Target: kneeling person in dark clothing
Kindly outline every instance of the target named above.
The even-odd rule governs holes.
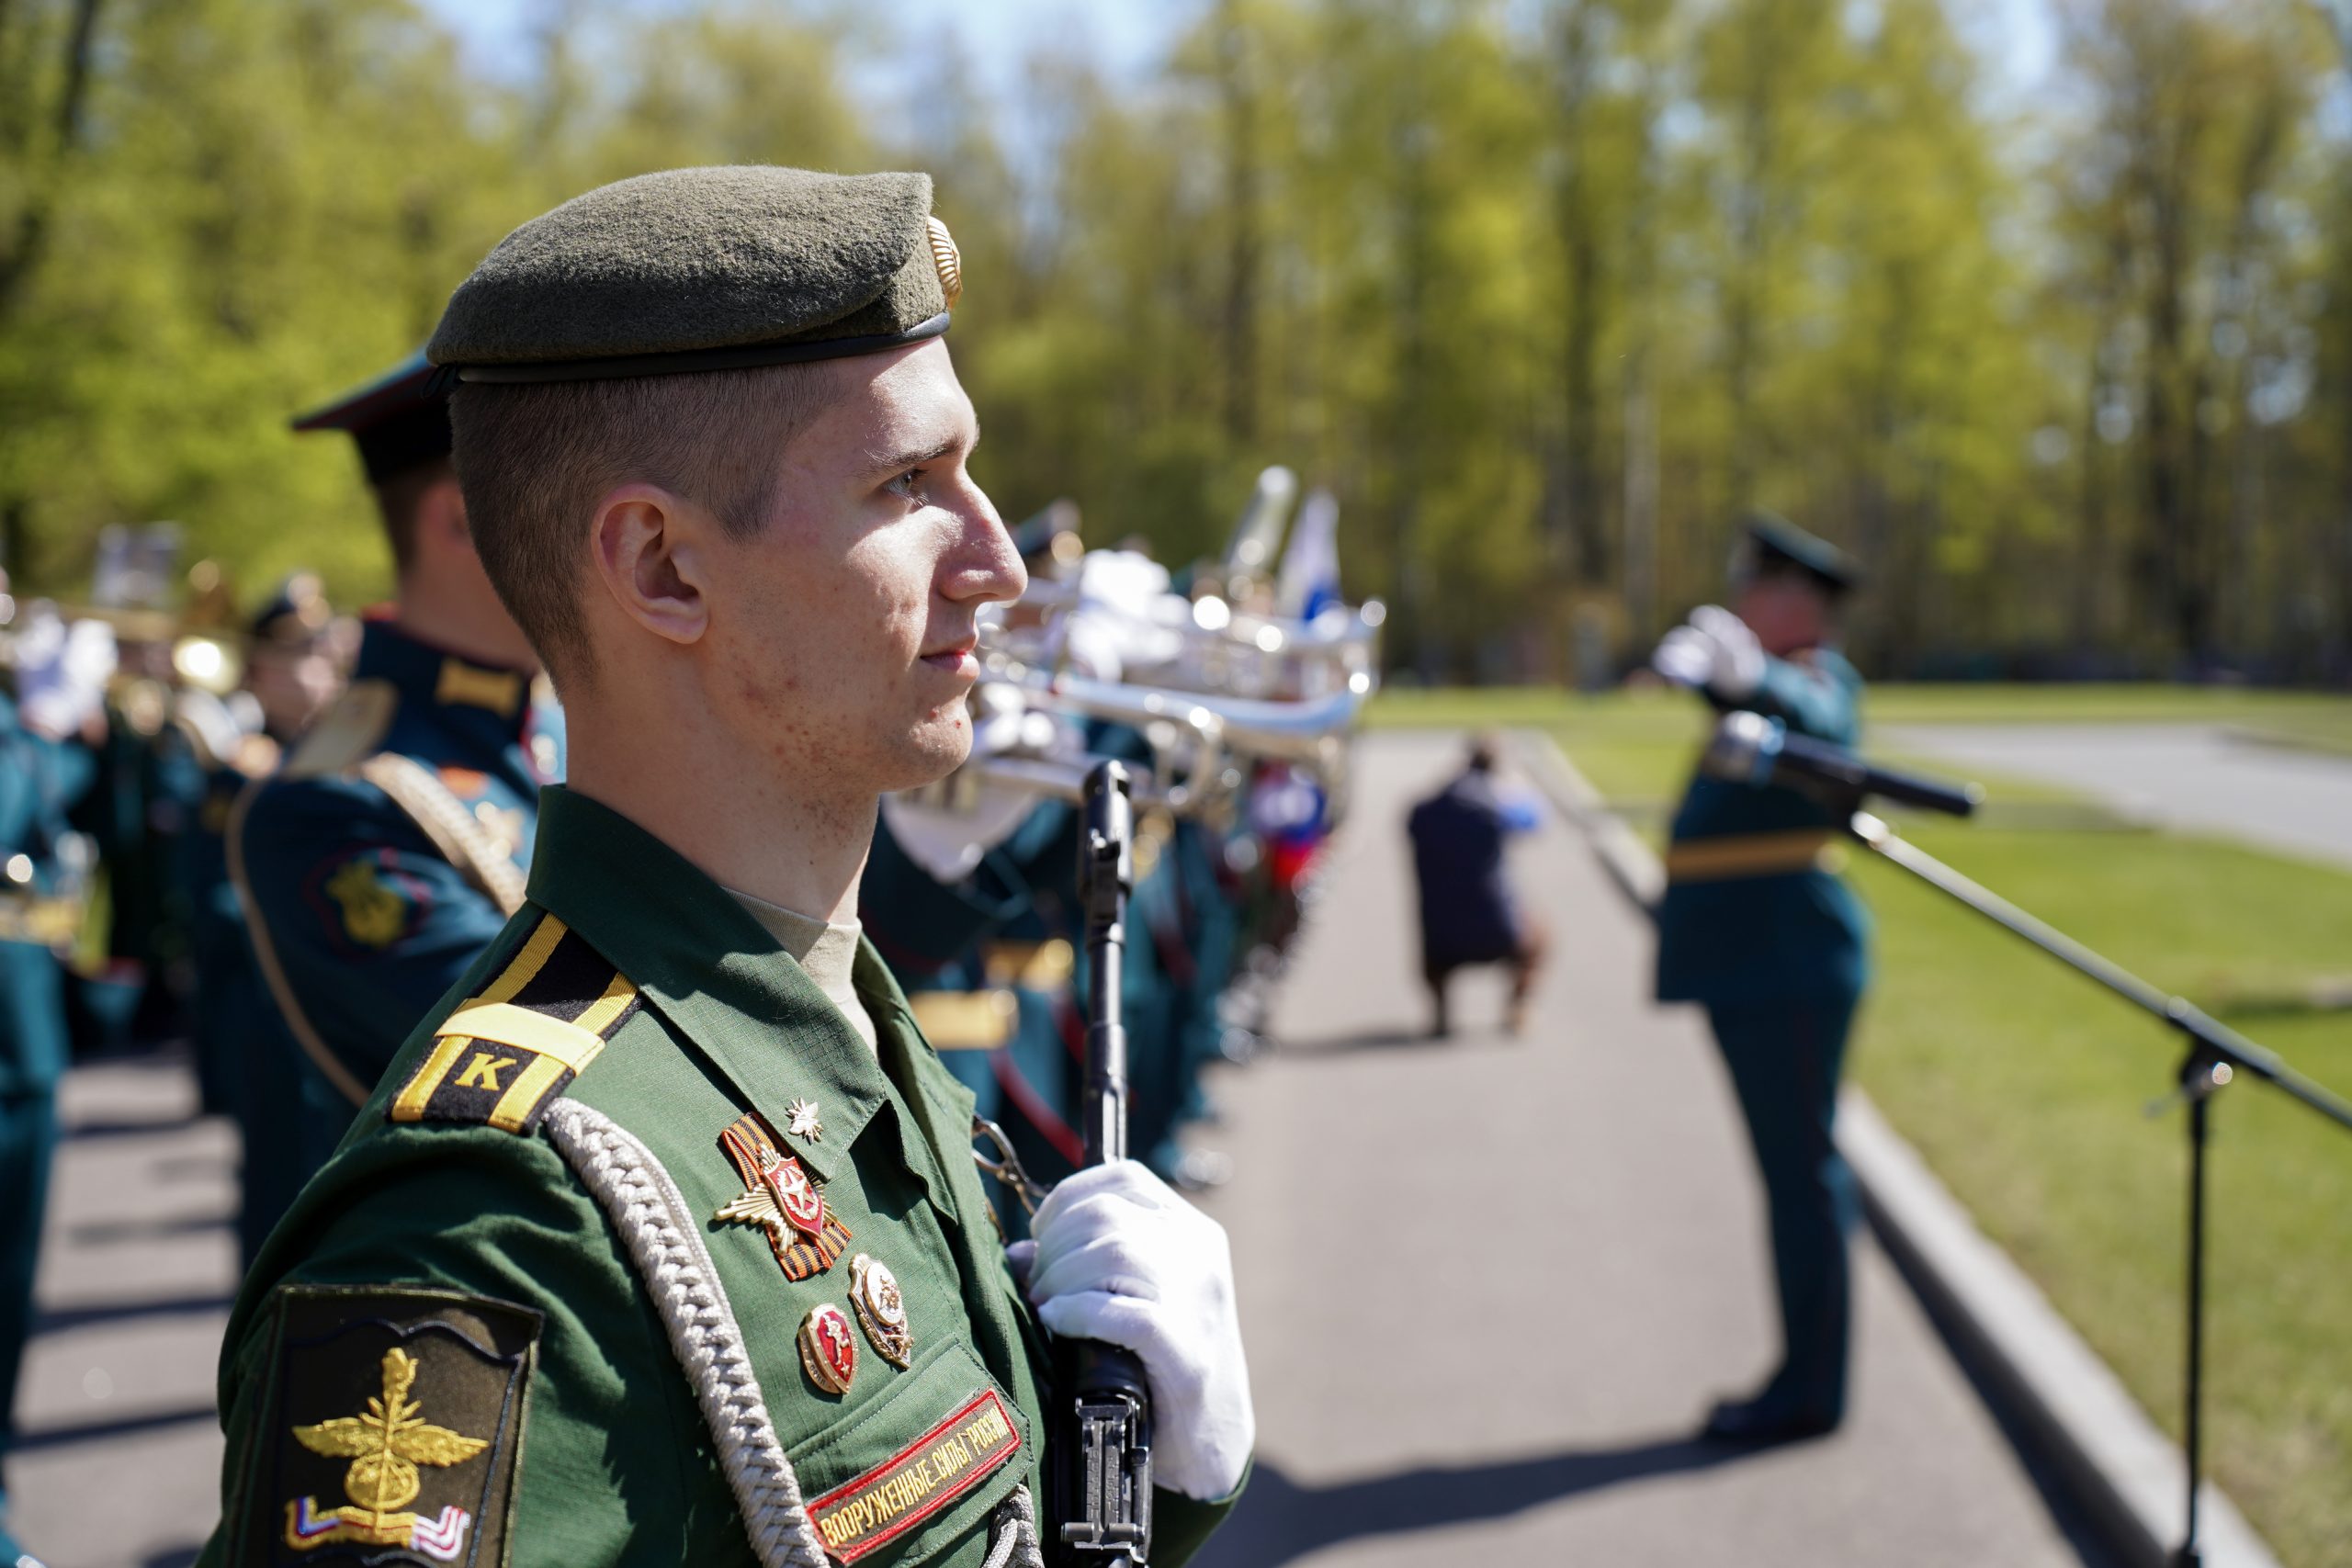
[[[1416,806],[1408,818],[1419,890],[1424,976],[1433,999],[1432,1036],[1448,1034],[1447,983],[1456,969],[1485,964],[1509,965],[1512,987],[1505,1027],[1519,1033],[1544,952],[1544,933],[1514,899],[1506,873],[1505,850],[1509,837],[1532,829],[1538,821],[1532,802],[1511,796],[1494,779],[1500,742],[1490,735],[1473,740],[1464,770],[1438,793]]]

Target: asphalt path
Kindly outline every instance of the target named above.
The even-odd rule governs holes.
[[[2052,784],[2098,797],[2124,813],[2165,827],[2221,834],[2292,856],[2352,867],[2352,759],[2305,752],[2238,736],[2226,727],[2197,724],[2075,724],[1942,725],[1893,726],[1877,732],[1878,744],[1967,767]]]
[[[1826,1440],[1746,1455],[1690,1439],[1712,1400],[1758,1382],[1774,1358],[1760,1201],[1736,1112],[1699,1017],[1648,1002],[1649,938],[1566,825],[1548,826],[1518,852],[1519,883],[1552,930],[1556,957],[1523,1040],[1497,1034],[1501,985],[1463,986],[1453,1042],[1424,1040],[1401,818],[1411,799],[1439,782],[1459,755],[1456,738],[1381,731],[1363,742],[1356,807],[1276,1011],[1277,1056],[1216,1084],[1227,1118],[1209,1138],[1235,1156],[1235,1179],[1209,1202],[1232,1235],[1261,1425],[1260,1459],[1250,1494],[1202,1560],[1215,1568],[1490,1562],[1643,1565],[2041,1565],[2084,1562],[2036,1482],[1883,1254],[1860,1242],[1854,1408],[1846,1429]]]
[[[239,1274],[234,1236],[236,1132],[221,1120],[196,1118],[194,1077],[183,1058],[166,1055],[76,1067],[68,1075],[61,1102],[67,1131],[55,1170],[36,1292],[38,1315],[18,1399],[18,1450],[7,1460],[11,1525],[22,1541],[53,1568],[184,1568],[217,1518],[220,1438],[214,1408],[218,1349]]]

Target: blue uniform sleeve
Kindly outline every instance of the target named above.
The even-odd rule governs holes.
[[[503,912],[437,851],[416,825],[374,786],[353,780],[278,780],[262,787],[246,810],[239,836],[245,889],[267,948],[261,957],[308,1023],[307,1052],[333,1058],[321,1068],[354,1103],[372,1089],[412,1030],[459,979],[506,923]]]
[[[1053,903],[1055,886],[1074,875],[1074,826],[1069,808],[1057,801],[1042,802],[1006,841],[990,850],[970,874],[956,885],[941,884],[903,852],[884,820],[878,820],[860,893],[860,918],[867,933],[902,983],[933,980],[1012,923],[1041,911],[1039,903]]]
[[[1781,720],[1793,731],[1837,745],[1852,746],[1859,737],[1860,678],[1840,656],[1824,651],[1802,661],[1768,658],[1759,687],[1746,700],[1735,705]]]
[[[98,759],[90,748],[77,739],[53,740],[35,736],[27,736],[40,779],[40,785],[52,811],[60,817],[79,803],[96,782]]]

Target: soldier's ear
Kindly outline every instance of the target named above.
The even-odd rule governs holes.
[[[663,639],[682,646],[698,641],[708,631],[707,560],[702,547],[710,521],[692,502],[658,487],[639,483],[621,486],[607,493],[599,503],[590,538],[593,577],[603,592],[630,622]]]

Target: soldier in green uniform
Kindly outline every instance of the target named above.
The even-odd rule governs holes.
[[[1039,1562],[1037,1497],[1052,1449],[1045,1330],[1126,1345],[1155,1393],[1158,1562],[1182,1562],[1239,1491],[1254,1430],[1223,1233],[1131,1161],[1090,1169],[1042,1204],[1019,1276],[991,1228],[970,1146],[972,1099],[942,1067],[854,916],[878,795],[944,776],[969,748],[975,615],[1023,586],[1001,524],[965,467],[978,430],[941,341],[961,273],[925,177],[735,167],[648,175],[580,197],[509,235],[454,296],[430,349],[452,378],[456,457],[482,561],[567,698],[571,784],[545,790],[526,903],[419,1029],[249,1274],[223,1351],[223,1519],[206,1562],[589,1563]]]
[[[1836,1427],[1845,1412],[1850,1304],[1846,1236],[1855,1215],[1852,1179],[1833,1136],[1836,1099],[1849,1023],[1868,979],[1868,915],[1835,870],[1838,822],[1830,807],[1804,792],[1694,777],[1674,820],[1658,919],[1657,998],[1703,1003],[1744,1112],[1767,1195],[1784,1347],[1783,1363],[1756,1396],[1720,1404],[1707,1424],[1712,1437],[1760,1443],[1814,1435]],[[1698,691],[1715,709],[1759,711],[1810,737],[1850,748],[1858,739],[1861,678],[1835,648],[1837,608],[1859,575],[1841,551],[1775,516],[1753,517],[1735,577],[1733,609],[1704,606],[1663,640],[1652,662],[1662,675]]]
[[[82,924],[65,815],[94,780],[96,758],[77,736],[101,707],[103,671],[74,657],[62,626],[53,622],[19,643],[17,673],[24,706],[0,688],[0,1461],[7,1453],[22,1353],[31,1327],[33,1285],[50,1170],[57,1139],[56,1092],[68,1055],[63,972],[59,956]],[[35,1563],[8,1532],[6,1475],[0,1472],[0,1566]],[[10,618],[6,573],[0,573],[0,624]]]
[[[272,1146],[248,1150],[255,1169],[241,1229],[249,1241],[266,1234],[300,1182],[324,1162],[411,1030],[476,960],[519,905],[535,833],[538,785],[561,777],[563,724],[526,639],[500,603],[476,552],[451,460],[447,403],[424,393],[431,370],[420,354],[371,384],[295,421],[295,428],[351,433],[388,532],[399,580],[396,605],[366,622],[349,687],[292,748],[277,773],[242,795],[229,819],[225,849],[260,970],[297,1053],[289,1064],[268,1042],[255,1041],[251,1122],[276,1129]]]

